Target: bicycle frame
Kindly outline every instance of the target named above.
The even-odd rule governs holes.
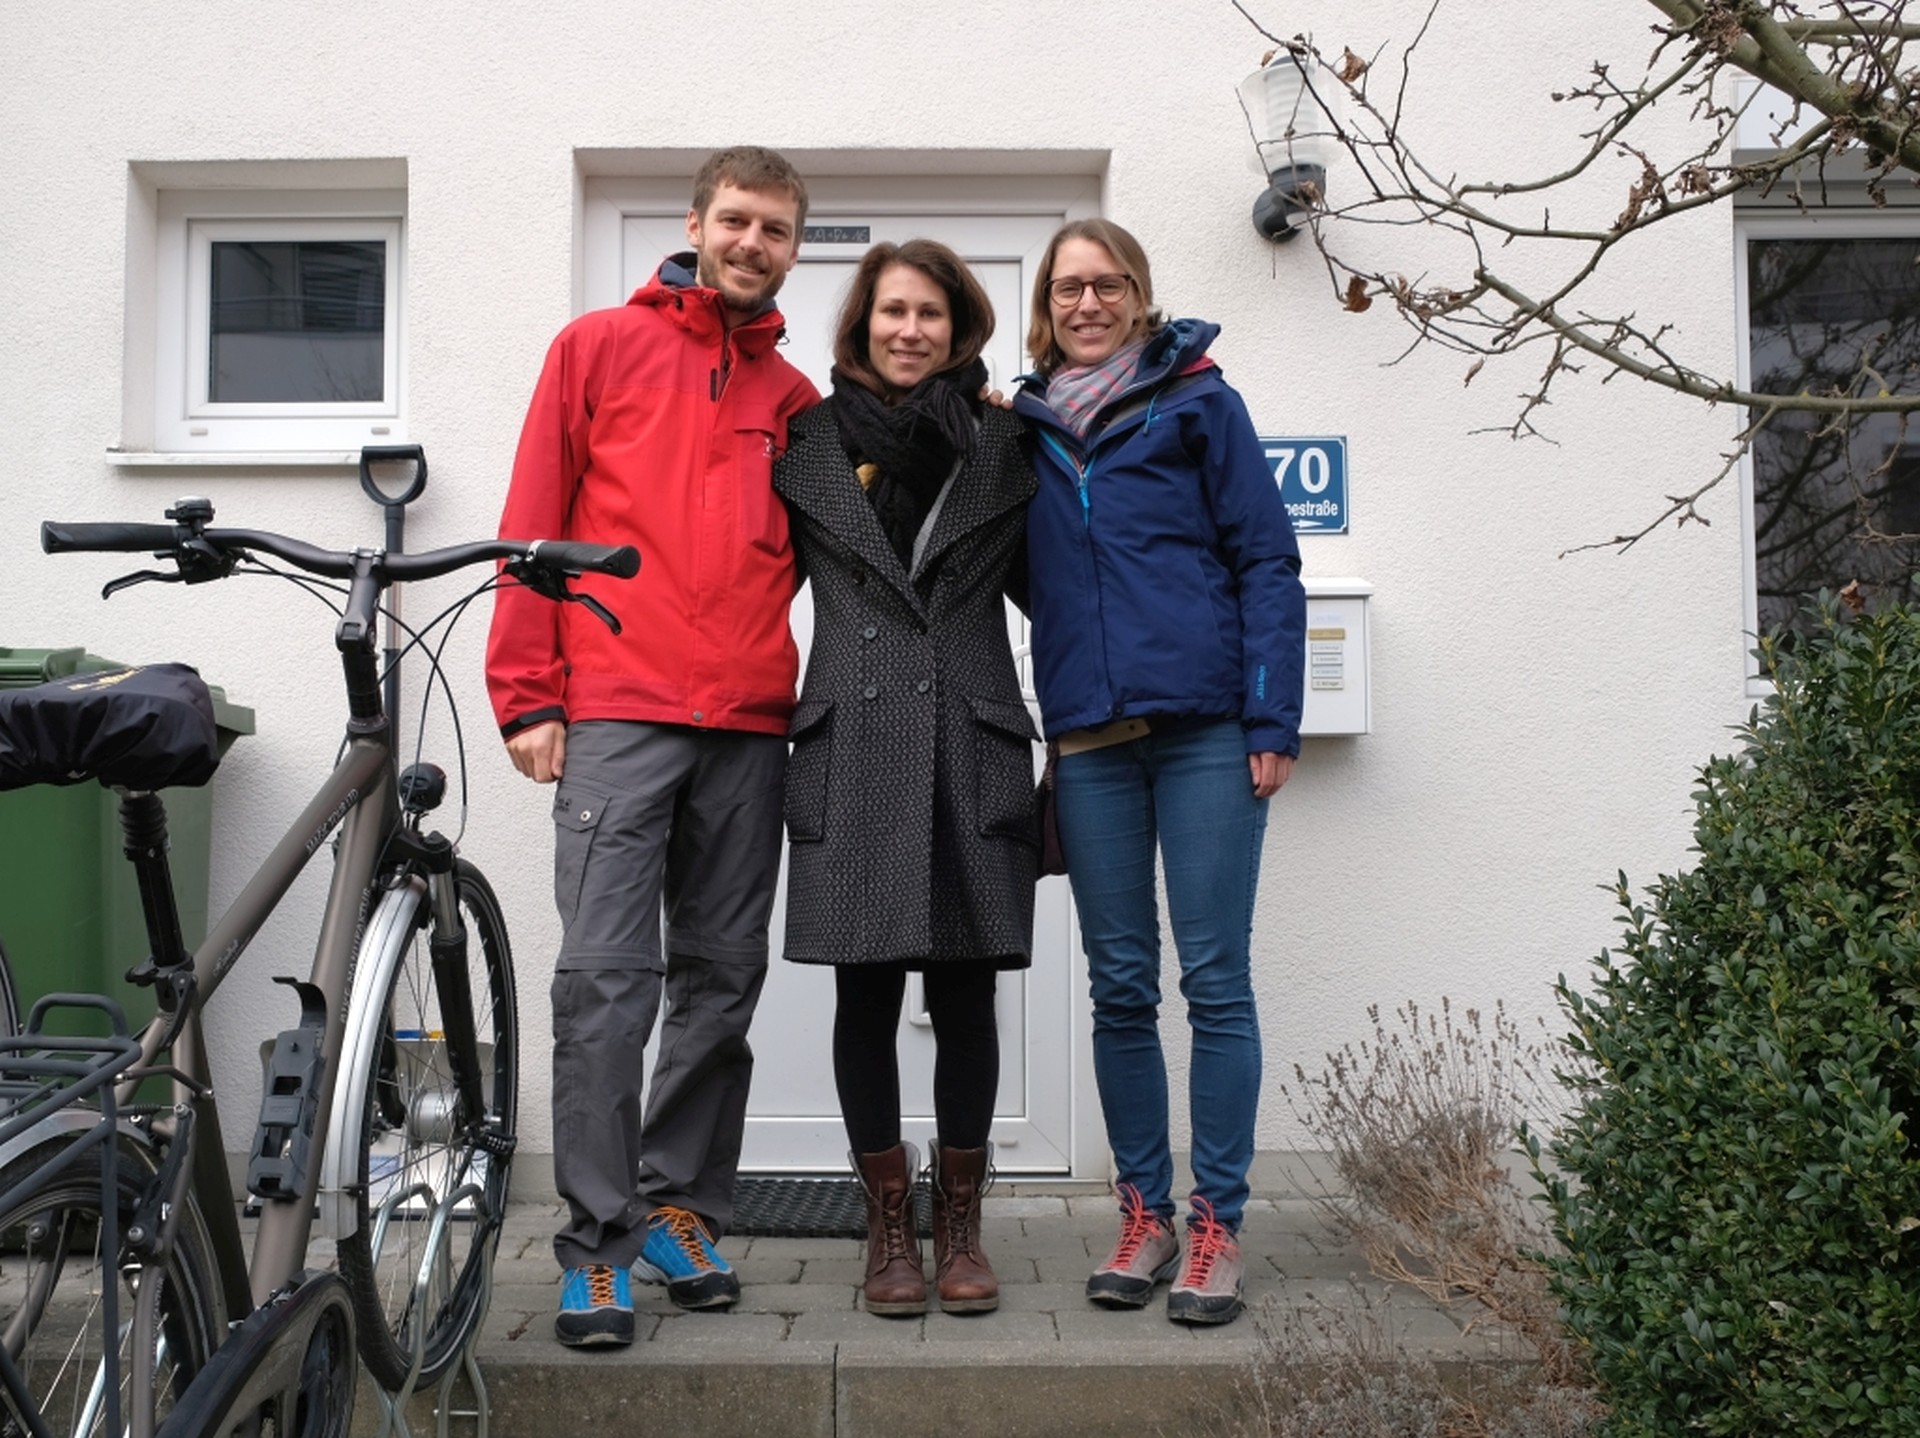
[[[193,1013],[173,1045],[173,1064],[186,1081],[175,1080],[177,1102],[199,1085],[202,1121],[196,1125],[192,1161],[197,1189],[203,1197],[230,1311],[237,1316],[250,1311],[304,1266],[320,1174],[320,1158],[329,1132],[347,1014],[347,997],[367,895],[383,848],[400,823],[388,730],[353,736],[344,757],[195,952],[192,966],[198,985]],[[232,1266],[244,1249],[214,1097],[199,1015],[312,857],[338,828],[334,872],[307,981],[318,991],[324,1015],[319,1052],[320,1084],[312,1099],[313,1148],[297,1195],[262,1205],[250,1268]],[[143,1064],[154,1061],[162,1027],[156,1023],[143,1038]]]
[[[381,588],[364,561],[357,566],[336,636],[349,698],[348,741],[342,758],[192,955],[193,1005],[171,1044],[174,1102],[197,1108],[188,1165],[204,1211],[229,1315],[236,1320],[250,1313],[304,1268],[339,1076],[352,969],[381,855],[402,824],[396,791],[395,752],[373,653],[373,615]],[[290,1145],[305,1150],[290,1155],[298,1189],[262,1203],[250,1264],[235,1201],[200,1015],[307,865],[332,840],[334,867],[309,972],[303,982],[303,1016],[318,1015],[318,1085],[299,1096],[302,1107]],[[141,1069],[156,1064],[168,1026],[163,1013],[141,1034]],[[131,1102],[135,1082],[122,1087],[122,1102]]]

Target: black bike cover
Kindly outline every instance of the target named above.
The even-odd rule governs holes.
[[[206,783],[218,766],[218,734],[207,686],[189,665],[158,664],[69,677],[23,690],[0,691],[0,790],[43,784],[66,785],[94,779],[111,786],[142,790]]]

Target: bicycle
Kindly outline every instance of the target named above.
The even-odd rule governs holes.
[[[446,775],[428,763],[399,769],[373,636],[388,587],[498,560],[504,569],[422,629],[451,624],[478,593],[510,580],[619,624],[594,593],[568,586],[588,575],[630,579],[640,564],[632,547],[492,540],[411,555],[374,549],[331,551],[266,531],[213,528],[210,502],[186,498],[165,512],[171,524],[42,524],[45,551],[149,552],[175,566],[114,579],[104,594],[147,580],[207,582],[250,568],[305,581],[258,561],[256,551],[347,587],[336,631],[348,706],[347,734],[337,766],[192,955],[185,953],[166,862],[164,809],[153,789],[207,777],[219,760],[203,685],[181,665],[85,676],[0,695],[0,737],[25,728],[32,742],[0,747],[0,785],[95,778],[116,788],[153,950],[128,977],[155,989],[158,1011],[130,1051],[111,1034],[84,1070],[52,1081],[38,1071],[65,1050],[41,1030],[38,1004],[22,1038],[0,1041],[0,1249],[0,1303],[14,1303],[0,1336],[0,1436],[51,1433],[46,1414],[61,1409],[68,1433],[129,1431],[139,1438],[250,1432],[344,1434],[354,1384],[353,1350],[388,1391],[434,1382],[461,1356],[478,1319],[484,1273],[501,1222],[514,1140],[517,1022],[510,949],[500,908],[484,875],[423,821],[445,798]],[[331,846],[335,863],[309,976],[292,980],[301,1018],[274,1041],[246,1175],[261,1210],[249,1263],[223,1148],[201,1013],[312,855]],[[336,1239],[339,1274],[304,1267],[315,1220]],[[195,709],[207,724],[180,736],[150,722],[153,705]],[[171,1085],[171,1104],[137,1104],[138,1084],[159,1075]],[[123,1296],[134,1317],[115,1324]]]

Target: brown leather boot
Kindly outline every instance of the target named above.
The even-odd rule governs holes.
[[[867,1265],[862,1290],[866,1312],[889,1316],[919,1315],[926,1311],[928,1293],[912,1199],[913,1184],[920,1156],[912,1145],[903,1143],[878,1154],[849,1154],[865,1194],[868,1225]]]
[[[946,1149],[936,1142],[930,1146],[933,1236],[937,1286],[941,1311],[949,1313],[989,1312],[999,1307],[999,1284],[981,1246],[981,1200],[991,1183],[990,1162],[991,1147],[971,1150]]]

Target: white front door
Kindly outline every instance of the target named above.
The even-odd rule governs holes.
[[[924,236],[944,241],[966,258],[990,296],[999,323],[985,356],[993,384],[1004,388],[1022,371],[1026,308],[1036,264],[1067,207],[1023,213],[940,213],[907,199],[886,208],[816,196],[797,265],[778,297],[788,328],[787,358],[827,392],[834,323],[857,261],[872,243]],[[1064,1174],[1086,1166],[1087,1137],[1076,1145],[1074,1095],[1085,1066],[1080,1010],[1085,986],[1065,880],[1052,877],[1038,887],[1033,968],[1001,976],[997,1006],[1003,1058],[993,1135],[1001,1170]],[[771,927],[774,961],[751,1036],[757,1059],[742,1168],[753,1171],[818,1171],[844,1168],[846,1145],[831,1067],[833,978],[827,968],[778,962],[784,926],[785,861]],[[663,257],[685,249],[685,183],[597,181],[589,186],[587,309],[620,303],[651,276]],[[906,1136],[924,1148],[933,1131],[931,1080],[934,1042],[917,977],[910,985],[899,1045]],[[804,663],[812,635],[812,598],[804,588],[792,607],[792,624]],[[1009,605],[1008,620],[1030,706],[1033,702],[1024,619]]]

